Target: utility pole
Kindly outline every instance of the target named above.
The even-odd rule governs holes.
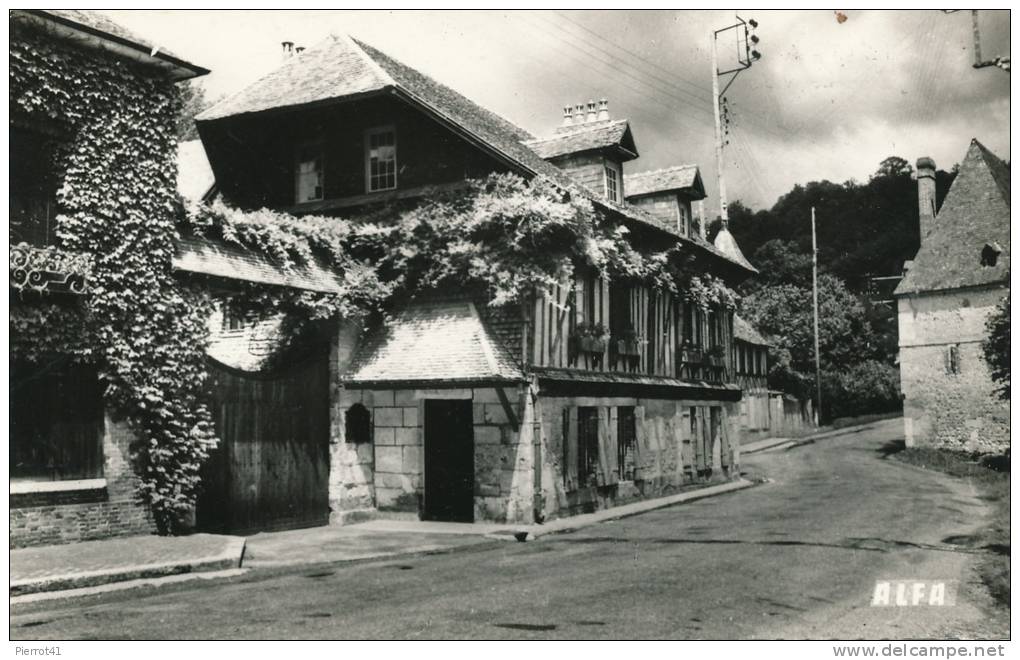
[[[819,338],[818,284],[817,279],[817,258],[818,252],[817,245],[816,230],[815,207],[812,205],[811,212],[813,273],[813,307],[814,329],[814,353],[816,369],[815,379],[816,383],[816,393],[815,424],[819,424],[821,416],[821,384]]]
[[[715,146],[721,220],[724,227],[728,227],[728,207],[723,168],[723,155],[724,139],[720,103],[725,93],[740,72],[752,66],[753,62],[761,58],[761,54],[752,45],[756,46],[760,39],[752,32],[759,24],[753,19],[747,22],[737,16],[737,23],[718,30],[713,31],[711,47],[712,59],[712,82],[715,131]],[[737,52],[736,67],[725,71],[719,71],[718,54],[718,36],[731,30],[735,31]],[[719,77],[733,74],[720,93],[719,87]]]

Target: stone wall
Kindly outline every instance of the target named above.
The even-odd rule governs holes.
[[[31,492],[12,493],[10,497],[10,547],[58,544],[120,536],[153,533],[155,528],[145,507],[137,503],[134,496],[137,482],[130,460],[130,445],[135,437],[124,423],[114,421],[107,415],[103,443],[105,484],[78,490],[46,491],[46,483],[35,484]]]
[[[472,401],[475,475],[474,504],[476,521],[503,522],[529,522],[532,510],[531,487],[533,480],[530,430],[522,432],[512,423],[494,387],[475,388],[404,389],[388,390],[340,390],[336,418],[341,420],[349,407],[359,403],[371,411],[373,436],[370,444],[354,445],[339,438],[332,447],[331,498],[334,522],[344,522],[353,510],[375,507],[379,510],[420,514],[424,486],[422,469],[424,458],[423,422],[425,401],[429,399],[462,399]],[[522,408],[520,388],[505,386],[504,391],[512,411],[522,428],[528,405]]]
[[[945,292],[900,298],[898,302],[899,321],[901,386],[904,397],[904,431],[908,446],[935,446],[969,451],[1000,452],[1009,448],[1009,405],[997,398],[981,346],[986,336],[985,322],[1007,290],[996,287]],[[958,373],[949,372],[947,354],[954,346],[958,356]]]
[[[541,489],[542,516],[548,519],[608,508],[639,499],[668,495],[683,487],[705,481],[713,481],[738,475],[739,469],[739,411],[737,403],[700,400],[649,399],[632,397],[556,397],[540,396],[535,418],[541,420],[540,429],[542,462]],[[576,406],[609,407],[609,429],[613,435],[618,420],[617,409],[622,406],[632,406],[636,409],[638,461],[633,479],[602,487],[590,487],[568,492],[565,482],[563,461],[564,457],[563,410]],[[691,407],[700,407],[707,420],[711,406],[720,408],[722,433],[711,448],[707,461],[712,470],[710,474],[698,474],[692,441]]]

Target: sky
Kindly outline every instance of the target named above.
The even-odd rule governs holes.
[[[449,86],[538,136],[548,134],[560,123],[563,106],[607,97],[613,118],[628,118],[641,158],[624,165],[628,173],[687,163],[698,164],[707,189],[706,212],[714,216],[718,207],[711,83],[711,32],[736,23],[733,11],[531,11],[267,11],[112,10],[105,13],[139,35],[213,72],[200,80],[210,99],[235,93],[281,64],[281,41],[309,47],[332,33],[349,33]],[[730,119],[723,168],[728,197],[756,209],[768,207],[798,182],[867,180],[885,157],[896,155],[911,161],[929,155],[944,170],[961,160],[974,136],[1002,158],[1009,159],[1009,74],[995,67],[974,69],[970,11],[845,11],[842,23],[832,10],[765,11],[738,12],[745,20],[756,19],[761,59],[739,75],[725,95]],[[979,12],[982,56],[1009,55],[1009,11]],[[736,46],[732,30],[718,37],[721,66],[732,62]]]

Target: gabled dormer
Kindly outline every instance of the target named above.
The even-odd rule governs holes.
[[[551,136],[525,142],[529,147],[546,160],[567,172],[574,178],[596,193],[602,193],[607,200],[621,204],[625,199],[623,163],[637,158],[638,154],[628,121],[624,119],[614,120],[610,118],[607,101],[603,99],[596,105],[596,101],[564,107],[563,122]]]
[[[706,193],[697,165],[680,165],[667,168],[628,175],[624,180],[627,191],[627,201],[641,208],[655,217],[667,227],[674,228],[680,235],[688,237],[693,236],[692,211],[692,202],[706,198]]]

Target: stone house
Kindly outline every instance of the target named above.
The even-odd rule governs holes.
[[[32,362],[12,357],[10,383],[10,546],[72,542],[115,535],[145,533],[154,530],[148,512],[134,500],[136,479],[130,461],[130,446],[135,438],[123,423],[113,420],[103,404],[103,387],[95,364],[77,364],[66,355],[51,355],[44,361]],[[32,313],[32,308],[45,303],[71,307],[88,292],[89,259],[60,248],[56,239],[57,191],[64,177],[54,164],[53,153],[73,140],[63,116],[25,112],[12,98],[10,105],[10,282],[13,334],[18,334],[13,319],[16,312]],[[75,62],[98,58],[117,63],[122,76],[139,76],[168,86],[209,72],[145,41],[97,13],[69,10],[14,10],[10,14],[12,69],[20,65],[14,55],[15,45],[43,43],[75,54]]]
[[[436,520],[533,522],[666,493],[695,483],[735,475],[739,456],[737,412],[741,393],[734,376],[732,312],[722,307],[704,311],[682,299],[625,282],[608,282],[580,269],[575,279],[532,294],[518,304],[495,307],[482,295],[466,290],[437,290],[395,311],[389,323],[362,329],[347,323],[336,333],[329,352],[329,438],[313,440],[315,479],[329,479],[316,502],[328,500],[329,519],[336,524],[382,514]],[[215,190],[229,205],[355,219],[361,214],[411,202],[499,171],[545,178],[563,187],[582,190],[604,214],[626,227],[636,247],[663,249],[679,242],[694,255],[697,269],[735,285],[756,271],[744,260],[727,255],[690,228],[690,201],[705,197],[696,166],[684,166],[680,180],[641,187],[623,168],[639,155],[628,121],[610,118],[606,101],[566,107],[561,127],[539,138],[363,42],[337,35],[286,60],[280,68],[198,116],[198,130],[215,179]],[[236,460],[231,469],[249,472],[247,491],[273,491],[272,476],[255,476]],[[609,339],[581,337],[578,327],[605,326]],[[292,524],[287,516],[249,522],[262,529]],[[229,486],[226,501],[245,488]]]
[[[907,446],[932,446],[978,452],[1002,452],[1010,447],[1009,403],[998,398],[980,345],[987,335],[985,323],[999,301],[1009,293],[1010,241],[1010,174],[1008,166],[974,139],[938,213],[935,207],[935,163],[928,157],[917,161],[917,174],[921,240],[916,257],[905,266],[906,274],[895,291],[898,309],[900,374],[904,405],[904,428]]]

